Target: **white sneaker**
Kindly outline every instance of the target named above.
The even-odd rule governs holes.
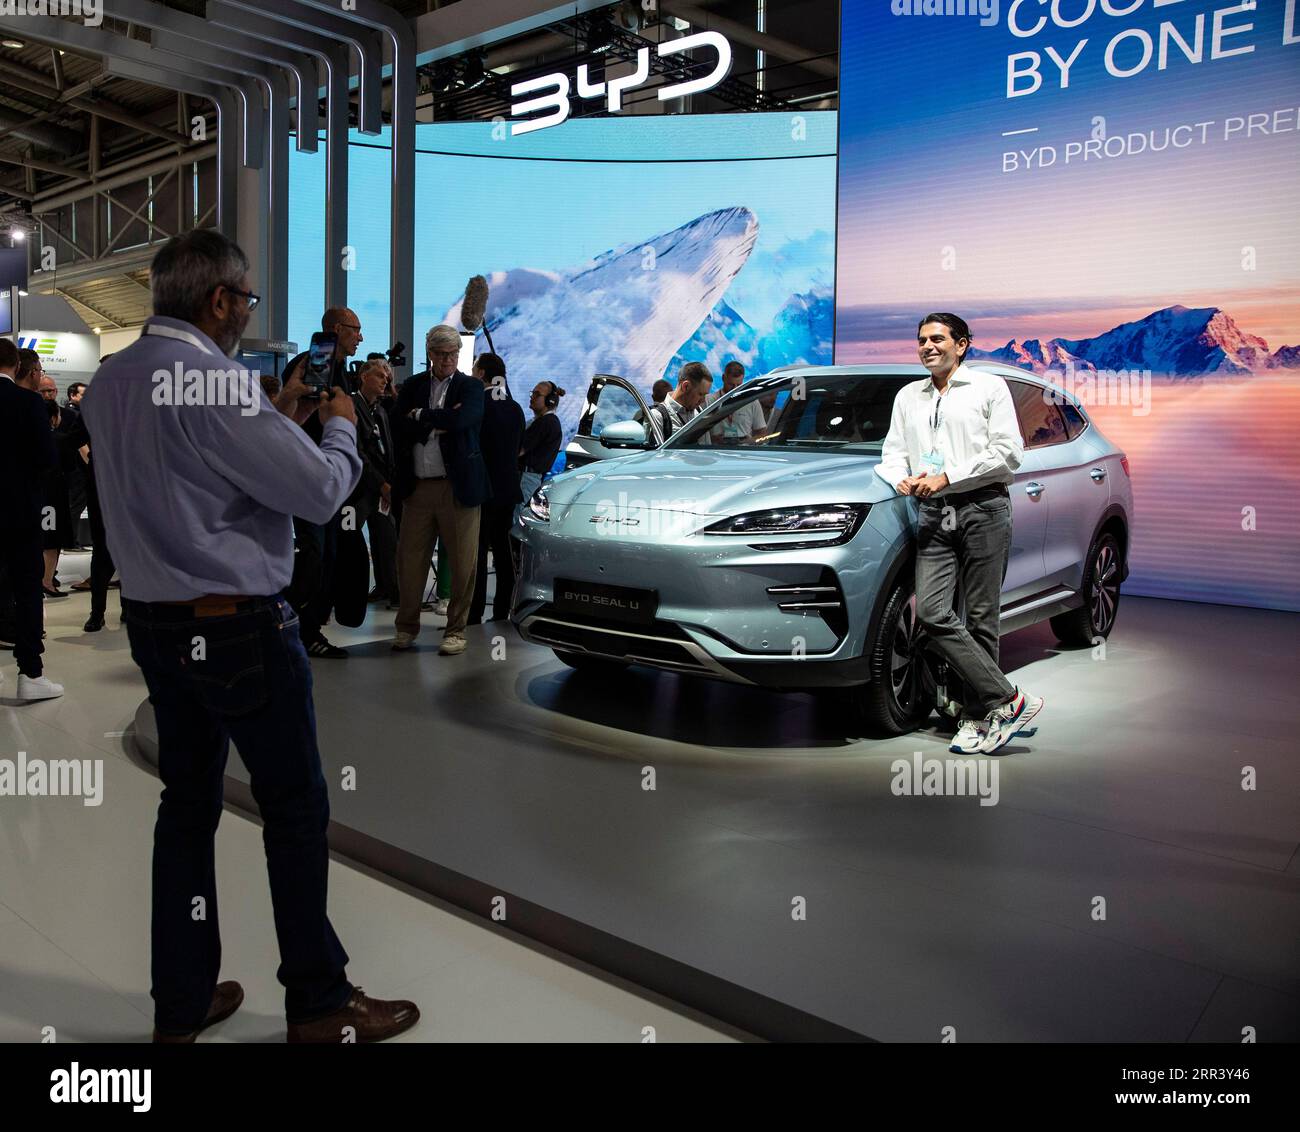
[[[990,754],[1002,747],[1034,718],[1043,707],[1044,700],[1017,689],[1016,694],[1011,701],[993,710],[984,721],[987,731],[986,737],[978,749],[980,753]]]
[[[432,611],[435,616],[447,616],[449,608],[449,601],[441,599],[436,599],[433,604]]]
[[[987,733],[984,721],[963,717],[949,747],[950,752],[970,754],[978,752],[986,737]]]
[[[405,632],[397,631],[391,645],[392,651],[405,651],[412,648],[415,638],[413,634]]]
[[[44,676],[34,678],[19,674],[17,688],[17,697],[21,700],[35,701],[60,697],[64,694],[64,687]]]
[[[467,647],[467,640],[462,634],[455,633],[445,635],[439,650],[440,655],[454,655],[464,652]]]

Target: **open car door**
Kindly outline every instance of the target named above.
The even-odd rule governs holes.
[[[632,383],[617,375],[597,374],[591,380],[575,436],[566,448],[565,471],[597,461],[628,454],[628,447],[610,448],[603,446],[599,437],[609,425],[635,423],[644,427],[648,447],[658,447],[664,439],[656,414],[651,414],[641,394]]]

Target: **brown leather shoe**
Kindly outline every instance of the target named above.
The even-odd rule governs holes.
[[[235,980],[217,983],[208,1012],[202,1025],[197,1030],[184,1034],[168,1034],[153,1030],[152,1042],[162,1044],[185,1044],[194,1043],[200,1032],[226,1019],[236,1011],[244,1000],[244,992],[241,985]]]
[[[401,1033],[415,1025],[420,1017],[419,1009],[413,1002],[401,1000],[379,1000],[366,996],[360,987],[355,987],[346,1004],[340,1009],[326,1016],[306,1022],[288,1024],[288,1043],[335,1043],[350,1042],[365,1043],[382,1041]]]

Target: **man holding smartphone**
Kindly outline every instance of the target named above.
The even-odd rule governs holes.
[[[317,742],[311,676],[294,611],[282,595],[292,565],[291,514],[325,522],[347,497],[361,475],[353,401],[340,387],[318,404],[322,441],[313,445],[291,421],[304,389],[297,369],[291,369],[275,410],[247,371],[234,371],[255,389],[257,413],[226,400],[159,406],[145,374],[178,370],[225,374],[258,297],[251,289],[248,259],[238,246],[216,230],[196,230],[169,240],[149,268],[154,312],[136,341],[101,365],[83,402],[105,517],[122,581],[122,607],[133,659],[143,673],[155,719],[162,794],[154,830],[152,868],[152,989],[156,1042],[184,1044],[236,1011],[244,997],[237,981],[218,981],[222,959],[213,840],[222,814],[224,772],[232,740],[246,766],[261,815],[289,1042],[379,1041],[410,1028],[420,1017],[414,1002],[371,999],[346,978],[348,957],[327,916],[329,799]]]
[[[296,552],[292,581],[285,595],[299,613],[302,639],[309,655],[314,658],[339,659],[348,657],[347,649],[332,644],[323,634],[322,627],[330,615],[333,605],[334,568],[341,525],[341,510],[326,523],[313,523],[299,515],[294,518]],[[320,335],[312,335],[317,344],[332,335],[334,342],[327,371],[307,384],[310,392],[315,393],[321,388],[341,388],[350,395],[357,392],[347,363],[364,340],[358,316],[349,308],[331,308],[322,315]],[[319,446],[323,428],[319,414],[311,411],[302,422],[303,431]],[[311,361],[311,348],[289,362],[288,373],[300,361]]]
[[[962,719],[950,748],[955,753],[991,753],[1005,744],[1041,710],[1043,701],[1010,685],[998,664],[1001,593],[1011,546],[1012,512],[1008,489],[1023,458],[1023,443],[1010,393],[1003,378],[964,365],[971,341],[971,330],[962,318],[946,312],[926,315],[918,326],[918,354],[931,377],[905,386],[896,397],[877,472],[901,493],[919,499],[916,577],[917,617],[938,652],[962,680],[968,692]],[[965,623],[955,610],[958,584],[966,604]]]

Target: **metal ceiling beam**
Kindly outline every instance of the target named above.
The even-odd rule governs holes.
[[[12,157],[0,154],[0,162],[30,169],[54,173],[67,177],[87,181],[91,179],[89,174],[82,171],[75,170],[63,165],[42,161],[27,154]]]
[[[177,144],[187,140],[173,132],[137,116],[110,100],[102,97],[86,98],[79,96],[64,97],[57,87],[11,69],[0,71],[0,85],[8,85],[39,95],[53,101],[64,101],[72,108],[98,116]],[[103,50],[88,45],[85,38],[75,34],[81,31],[99,31],[66,21],[42,21],[32,29],[25,26],[21,29],[30,39],[66,43],[78,50],[99,56]],[[17,17],[0,15],[0,28],[13,26],[11,22]],[[80,39],[80,43],[70,43],[71,38]],[[68,36],[68,28],[74,29],[72,35]],[[147,51],[147,45],[138,45]]]
[[[380,33],[371,22],[357,17],[356,13],[349,10],[343,15],[337,14],[338,3],[310,4],[303,0],[227,0],[227,6],[268,17],[301,30],[349,44],[359,55],[358,88],[358,129],[363,135],[376,136],[382,132],[383,58],[383,41]],[[355,5],[363,0],[348,0]],[[402,19],[392,11],[393,18]]]
[[[348,44],[221,0],[212,0],[206,7],[207,19],[220,26],[237,27],[252,35],[274,42],[283,42],[314,54],[327,69],[326,94],[327,99],[324,270],[326,308],[347,306],[348,275],[340,249],[348,243],[348,188],[350,89],[350,53]]]
[[[155,34],[153,42],[158,48],[175,50],[173,35],[206,46],[204,58],[217,63],[212,50],[214,46],[231,57],[244,56],[261,63],[284,68],[292,75],[298,107],[299,121],[298,149],[315,153],[319,126],[319,78],[314,60],[307,55],[210,22],[149,0],[103,0],[104,12],[165,34],[165,38]],[[254,77],[261,77],[260,72],[244,71]]]
[[[407,20],[389,6],[374,0],[353,0],[343,13],[346,19],[372,28],[388,37],[392,52],[391,92],[390,274],[389,342],[406,341],[414,331],[415,153],[417,76],[415,37]],[[302,0],[302,4],[320,16],[330,12],[331,0]],[[285,0],[261,0],[279,6]]]
[[[53,189],[37,195],[37,212],[52,211],[79,200],[85,199],[97,192],[113,189],[142,180],[153,174],[165,172],[178,166],[204,160],[218,152],[217,143],[197,144],[180,153],[171,152],[161,157],[156,155],[148,162],[137,162],[125,167],[119,165],[103,170],[93,183],[72,189]],[[133,65],[123,61],[115,61],[113,65],[127,67]],[[132,77],[125,70],[124,77]]]
[[[391,93],[392,130],[390,241],[390,341],[405,340],[412,334],[414,298],[414,162],[416,75],[414,37],[406,20],[392,8],[375,0],[350,0],[340,13],[334,0],[226,0],[229,6],[265,14],[280,22],[302,29],[347,41],[361,54],[359,115],[361,133],[377,133],[381,130],[382,36],[390,40],[392,56]],[[344,245],[327,242],[326,254],[338,260]],[[337,239],[340,234],[337,228],[330,238]]]
[[[10,28],[20,37],[67,48],[102,59],[116,56],[175,70],[176,59],[162,58],[145,43],[68,20],[42,20],[0,15],[0,28]],[[189,137],[137,117],[107,101],[77,98],[68,100],[69,105],[181,146],[190,145]],[[8,70],[0,75],[0,82],[57,98],[57,89]],[[262,105],[259,97],[254,107],[245,96],[246,133],[250,128],[259,141],[256,151],[260,154]],[[187,65],[181,68],[200,77],[214,77],[198,65]],[[244,83],[245,95],[256,87],[250,83]],[[253,110],[254,121],[250,127],[249,116]]]
[[[113,329],[125,329],[124,325],[105,312],[98,309],[62,288],[54,285],[51,289],[51,293],[61,296],[67,300],[80,306],[93,314],[98,321],[110,323]]]
[[[202,60],[206,68],[259,79],[267,87],[267,137],[264,150],[265,165],[256,181],[249,180],[252,208],[241,213],[238,226],[239,242],[252,261],[265,299],[253,316],[269,337],[283,338],[287,335],[288,265],[288,244],[289,78],[281,68],[231,51],[202,44],[173,32],[157,30],[153,32],[154,49],[183,56],[192,61]]]

